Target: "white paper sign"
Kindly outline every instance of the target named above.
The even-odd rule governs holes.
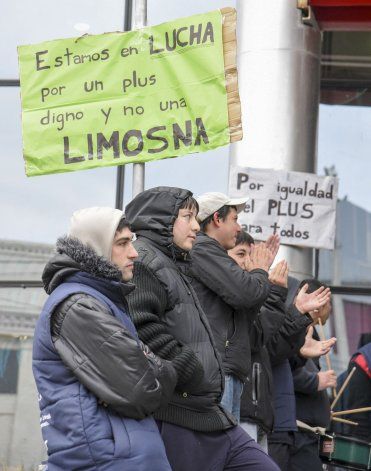
[[[271,234],[278,233],[283,244],[330,249],[334,249],[336,208],[338,188],[338,179],[334,177],[323,177],[313,174],[280,170],[239,167],[232,167],[230,171],[229,188],[229,196],[234,197],[248,196],[249,200],[246,205],[245,211],[239,215],[239,220],[243,228],[254,238],[260,240],[266,240]]]

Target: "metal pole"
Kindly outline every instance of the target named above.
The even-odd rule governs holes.
[[[297,7],[297,0],[271,0],[267,9],[267,2],[252,0],[237,0],[238,20],[238,42],[239,48],[238,59],[240,92],[244,131],[244,140],[231,145],[230,165],[280,169],[307,172],[316,172],[317,135],[317,128],[319,104],[321,35],[316,25],[311,26],[303,24],[301,11]],[[289,246],[282,246],[277,259],[284,258],[289,262],[291,276],[301,279],[312,275],[312,249],[305,249]]]
[[[145,176],[145,163],[137,163],[133,165],[132,193],[133,198],[138,194],[144,190]],[[135,0],[134,20],[133,29],[139,29],[145,27],[147,24],[147,0]]]
[[[115,208],[122,210],[123,208],[124,191],[125,173],[125,165],[121,165],[117,167],[116,184],[116,193]],[[132,27],[132,0],[125,0],[124,25],[124,31],[130,31]]]
[[[13,86],[18,87],[20,86],[20,82],[19,79],[0,79],[0,87],[5,86]]]

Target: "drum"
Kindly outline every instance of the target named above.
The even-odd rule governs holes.
[[[323,462],[338,466],[344,469],[357,470],[371,470],[371,443],[358,439],[352,437],[334,434],[329,435],[327,434],[320,437],[319,450],[319,455],[322,461]]]

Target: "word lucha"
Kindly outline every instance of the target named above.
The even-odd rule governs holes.
[[[207,22],[206,25],[202,23],[195,25],[181,27],[177,29],[173,29],[172,32],[166,31],[163,38],[157,38],[155,40],[153,34],[149,38],[149,46],[150,54],[152,55],[161,53],[165,51],[169,52],[173,51],[178,47],[183,47],[203,44],[207,42],[214,43],[214,32],[212,22]],[[155,47],[155,41],[156,43],[157,49]]]

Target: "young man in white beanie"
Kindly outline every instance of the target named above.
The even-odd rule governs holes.
[[[238,215],[244,208],[248,198],[232,199],[223,193],[211,192],[201,195],[197,200],[200,209],[198,215],[201,230],[198,234],[193,248],[191,252],[192,262],[191,274],[194,279],[193,286],[211,326],[218,351],[221,357],[226,375],[222,405],[240,421],[240,399],[244,382],[250,370],[250,349],[249,326],[268,297],[270,290],[268,271],[278,250],[279,242],[275,235],[268,244],[259,244],[251,253],[252,268],[250,272],[244,271],[226,252],[234,247],[241,228],[238,222]]]
[[[77,469],[106,471],[141,470],[171,471],[158,429],[151,414],[169,400],[178,376],[170,363],[159,359],[140,342],[129,316],[125,297],[135,288],[130,282],[133,276],[134,261],[138,255],[132,244],[132,232],[121,211],[109,208],[96,207],[76,211],[72,217],[69,235],[57,240],[57,253],[47,264],[43,273],[44,287],[49,296],[36,326],[33,353],[33,371],[39,394],[42,433],[48,452],[48,471]]]

